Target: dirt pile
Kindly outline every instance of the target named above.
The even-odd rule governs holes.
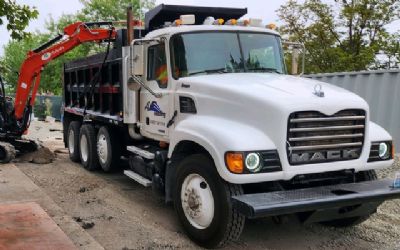
[[[20,156],[17,160],[19,162],[29,162],[39,164],[46,164],[50,163],[54,161],[56,157],[55,153],[51,152],[49,148],[45,147],[40,147],[38,150],[31,152],[25,154]]]

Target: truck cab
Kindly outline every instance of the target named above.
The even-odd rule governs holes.
[[[400,191],[390,187],[391,180],[377,180],[375,170],[392,166],[394,150],[391,136],[381,127],[370,121],[368,104],[355,94],[333,85],[287,74],[280,34],[265,27],[259,19],[239,20],[248,10],[237,9],[160,5],[146,14],[145,35],[136,37],[129,43],[116,48],[115,57],[108,60],[111,75],[103,77],[111,80],[107,86],[116,88],[108,93],[100,81],[97,94],[78,101],[78,105],[72,101],[75,97],[72,78],[68,72],[81,66],[85,71],[88,63],[66,65],[67,79],[65,90],[66,105],[64,114],[65,140],[72,160],[79,161],[90,171],[100,167],[107,172],[117,168],[122,156],[129,161],[130,168],[124,171],[127,176],[165,197],[165,201],[174,203],[179,218],[189,237],[203,247],[219,247],[238,238],[244,226],[245,219],[296,213],[302,222],[319,222],[335,226],[348,226],[357,224],[369,217],[384,200],[399,197]],[[111,100],[109,109],[103,100]]]

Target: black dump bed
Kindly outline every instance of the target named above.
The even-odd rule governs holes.
[[[122,70],[121,49],[115,48],[110,51],[102,72],[98,74],[105,57],[105,53],[101,53],[85,58],[66,63],[64,66],[64,100],[65,112],[72,113],[79,115],[87,114],[96,119],[111,119],[122,123],[122,113],[123,109],[122,98]],[[99,77],[95,77],[97,73]]]

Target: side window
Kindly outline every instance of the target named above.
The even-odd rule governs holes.
[[[168,83],[168,76],[166,56],[165,49],[165,45],[163,44],[158,44],[152,46],[148,48],[148,55],[147,76],[147,80],[155,80],[157,81],[160,88],[166,88]]]

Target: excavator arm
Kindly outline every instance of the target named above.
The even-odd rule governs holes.
[[[40,76],[43,69],[49,62],[64,54],[79,45],[86,42],[98,42],[115,39],[116,35],[116,31],[112,26],[112,22],[99,22],[91,23],[77,22],[66,27],[63,35],[59,35],[36,49],[28,52],[27,57],[22,64],[20,71],[14,103],[14,117],[18,131],[14,134],[24,133],[28,126],[29,119],[40,82]],[[110,28],[98,28],[107,24]]]

